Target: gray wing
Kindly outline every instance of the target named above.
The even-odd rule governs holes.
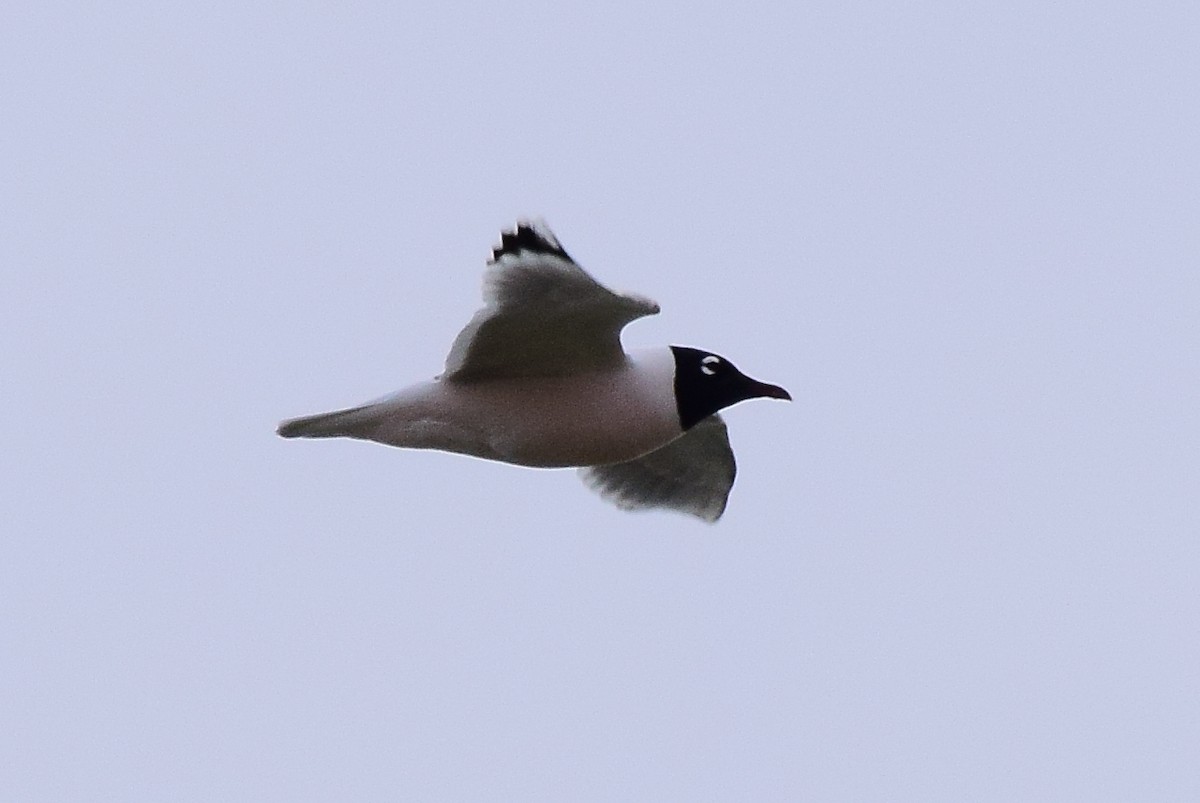
[[[463,382],[495,378],[561,375],[608,368],[619,364],[626,358],[620,342],[620,331],[631,320],[660,311],[656,303],[643,297],[616,293],[597,282],[570,257],[543,221],[520,221],[513,231],[503,233],[500,245],[495,247],[484,277],[483,294],[485,304],[456,338],[445,363],[444,380]]]
[[[634,460],[620,463],[579,469],[582,480],[605,499],[625,510],[666,508],[694,515],[711,523],[717,521],[723,513],[736,475],[736,463],[729,443],[726,425],[719,415],[712,415],[666,446]]]

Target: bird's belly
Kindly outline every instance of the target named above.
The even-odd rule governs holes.
[[[521,465],[540,467],[588,466],[632,460],[669,442],[682,433],[673,406],[666,407],[638,384],[609,382],[586,386],[570,380],[545,379],[526,381],[481,383],[469,390],[471,402],[464,411],[469,419],[486,423],[487,439],[496,459]]]
[[[681,434],[677,428],[647,426],[647,421],[622,420],[618,417],[589,416],[564,423],[553,421],[554,410],[544,417],[515,421],[511,425],[495,429],[490,434],[490,445],[496,459],[515,464],[536,467],[573,467],[598,465],[621,462],[634,459],[663,446]]]
[[[392,410],[382,413],[367,438],[395,446],[442,450],[531,467],[575,467],[621,462],[637,458],[666,444],[682,434],[673,398],[658,383],[637,381],[637,376],[621,380],[581,382],[578,377],[483,381],[469,384],[430,382],[383,403]]]

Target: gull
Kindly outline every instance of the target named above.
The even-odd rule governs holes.
[[[664,507],[715,523],[725,510],[737,469],[721,410],[744,400],[761,397],[792,400],[786,389],[747,377],[723,356],[701,349],[675,345],[625,351],[619,335],[628,322],[660,312],[660,305],[640,295],[616,293],[598,282],[573,260],[542,219],[520,220],[493,249],[482,283],[484,304],[454,340],[442,374],[362,405],[281,422],[276,433],[285,438],[355,438],[403,448],[440,450],[532,468],[577,468],[585,484],[625,511]]]

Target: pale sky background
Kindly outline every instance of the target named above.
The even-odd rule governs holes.
[[[1200,11],[1195,3],[470,4],[20,3],[0,11],[0,265],[0,472],[0,801],[685,800],[951,801],[1200,800]],[[286,442],[273,435],[278,419],[358,402],[437,374],[453,337],[478,305],[481,268],[500,231],[520,215],[544,215],[573,255],[603,282],[658,299],[664,311],[627,329],[626,345],[686,344],[720,351],[753,376],[789,387],[796,403],[747,402],[726,414],[741,469],[726,517],[714,527],[671,513],[625,514],[600,502],[574,476],[354,442]]]

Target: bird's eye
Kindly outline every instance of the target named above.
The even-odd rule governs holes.
[[[701,359],[701,371],[706,375],[710,376],[714,375],[720,362],[720,358],[712,355],[708,355]]]

